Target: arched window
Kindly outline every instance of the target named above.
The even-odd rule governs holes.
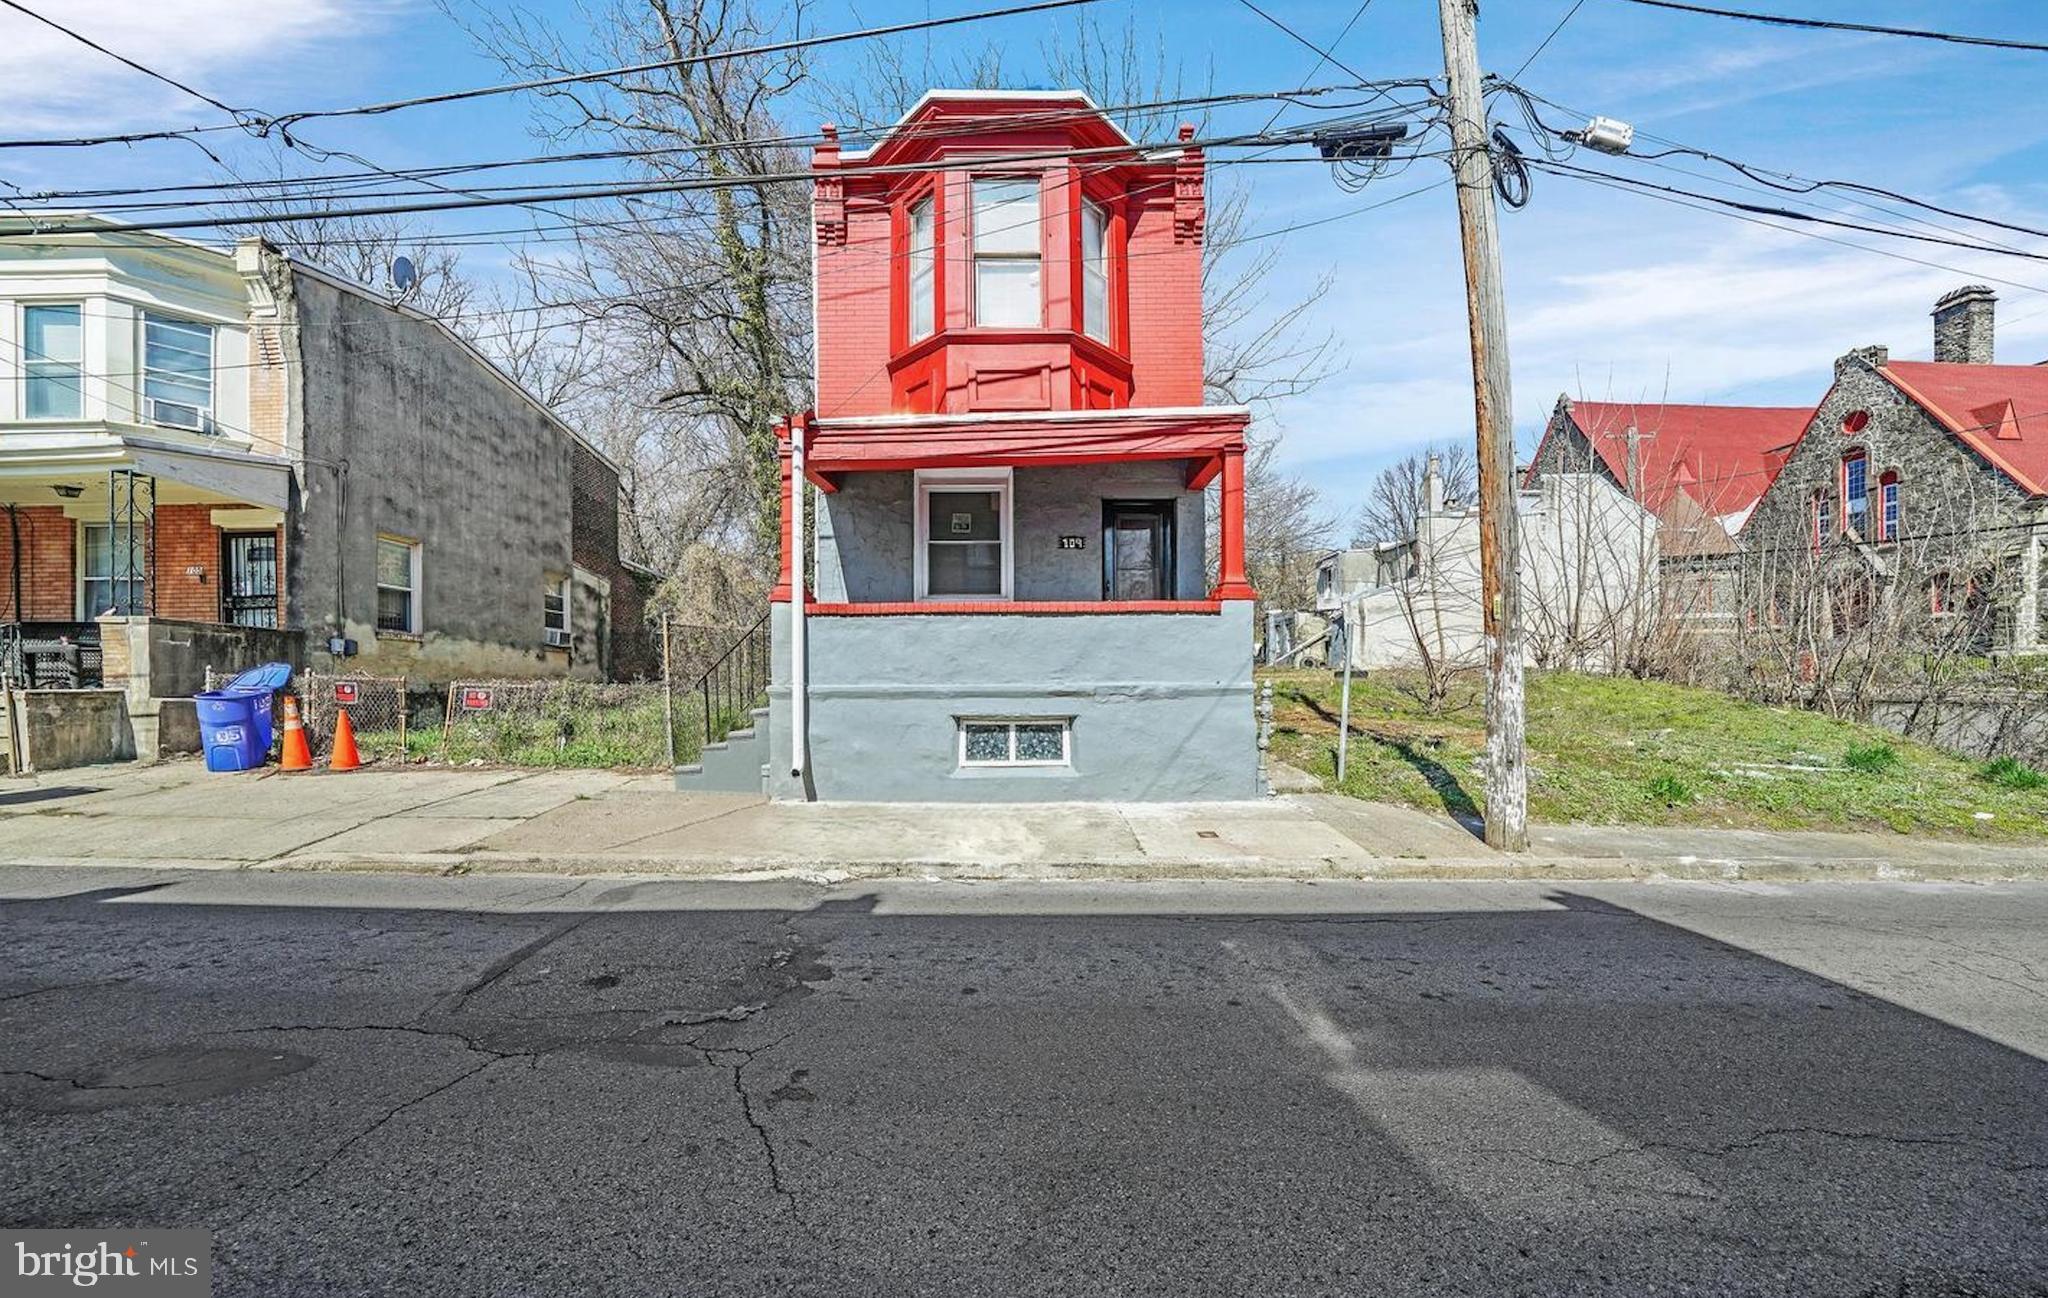
[[[1900,473],[1896,470],[1889,470],[1883,474],[1880,480],[1880,505],[1878,539],[1884,541],[1896,541],[1900,533],[1901,514],[1900,491]]]
[[[1868,457],[1864,451],[1850,451],[1842,457],[1843,528],[1859,537],[1868,537],[1869,508]]]

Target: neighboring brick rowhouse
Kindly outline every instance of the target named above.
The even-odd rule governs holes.
[[[77,526],[58,506],[21,506],[10,511],[0,508],[0,619],[67,621],[76,618],[76,591],[73,559]],[[21,607],[14,606],[18,571]],[[14,550],[17,532],[20,540],[20,553]]]
[[[289,379],[279,326],[271,323],[252,326],[250,341],[252,360],[249,375],[249,429],[256,450],[281,455],[286,450],[289,403]]]
[[[658,676],[660,665],[645,623],[644,595],[637,577],[622,564],[619,549],[620,493],[616,473],[588,448],[578,443],[572,448],[571,538],[574,563],[609,582],[611,621],[609,675],[613,680]]]
[[[204,504],[158,505],[155,512],[153,576],[155,581],[154,616],[185,621],[210,622],[220,621],[220,536],[211,519],[211,506]]]

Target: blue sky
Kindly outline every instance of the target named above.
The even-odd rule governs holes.
[[[2048,359],[2048,263],[1833,231],[1832,238],[1886,249],[1891,257],[1541,174],[1528,209],[1502,214],[1519,433],[1530,444],[1556,396],[1799,404],[1821,396],[1832,358],[1852,346],[1881,341],[1906,358],[1929,353],[1928,308],[1943,290],[1981,278],[2001,293],[2000,359],[2017,363]],[[1550,99],[1632,122],[1639,130],[1801,176],[1857,179],[2024,224],[2048,222],[2048,55],[1998,52],[1882,37],[1784,30],[1649,9],[1620,0],[1588,0],[1520,80]],[[1285,238],[1266,292],[1283,304],[1328,270],[1336,283],[1309,323],[1336,336],[1342,373],[1271,413],[1286,464],[1320,486],[1333,517],[1348,514],[1377,467],[1423,443],[1470,434],[1470,397],[1453,197],[1443,188]],[[98,0],[90,6],[42,3],[103,42],[227,100],[273,111],[363,102],[503,79],[432,0]],[[14,136],[213,122],[209,109],[0,11],[0,116]],[[1303,84],[1316,57],[1234,0],[1157,4],[1107,0],[1093,8],[1105,22],[1157,32],[1191,78],[1227,92]],[[538,153],[518,98],[321,124],[308,135],[392,166]],[[2048,15],[2028,0],[1743,0],[1753,8],[2048,40]],[[1441,178],[1442,163],[1426,158],[1354,195],[1315,164],[1237,168],[1267,229],[1342,214]],[[0,178],[28,188],[189,181],[208,169],[190,145],[160,143],[75,153],[0,156]],[[1335,53],[1371,78],[1441,73],[1433,0],[1373,0]],[[1572,0],[1487,0],[1480,24],[1483,63],[1512,74]],[[998,39],[1028,76],[1033,50],[1065,28],[1060,15],[1033,15],[934,34],[938,55]],[[833,31],[988,6],[978,0],[943,3],[822,0],[808,11],[810,30]],[[1315,41],[1329,41],[1355,13],[1358,0],[1261,0],[1265,7]],[[1638,163],[1611,164],[1648,179],[1700,189],[1716,168],[1695,159],[1669,159],[1697,177]],[[579,6],[561,0],[529,4],[577,41]],[[499,228],[517,221],[492,213],[431,219],[434,229]],[[820,78],[850,76],[854,60],[842,49],[820,57]],[[465,254],[472,270],[489,275],[510,254],[487,247]],[[1257,126],[1268,110],[1255,106],[1218,119],[1217,128]],[[1850,219],[1900,220],[1836,197],[1825,200]],[[2048,241],[1972,228],[2016,248],[2048,251]],[[787,124],[807,130],[818,114],[796,102]],[[228,156],[238,166],[256,157],[251,144]]]

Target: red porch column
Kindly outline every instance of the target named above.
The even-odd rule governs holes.
[[[1249,582],[1245,570],[1244,451],[1240,448],[1223,451],[1221,456],[1219,533],[1220,539],[1218,583],[1210,597],[1219,600],[1254,600],[1258,595]]]

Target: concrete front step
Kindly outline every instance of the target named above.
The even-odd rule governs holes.
[[[752,709],[755,725],[731,731],[724,740],[705,745],[696,764],[677,766],[675,772],[675,787],[680,791],[765,793],[767,746],[765,724],[768,709]]]

